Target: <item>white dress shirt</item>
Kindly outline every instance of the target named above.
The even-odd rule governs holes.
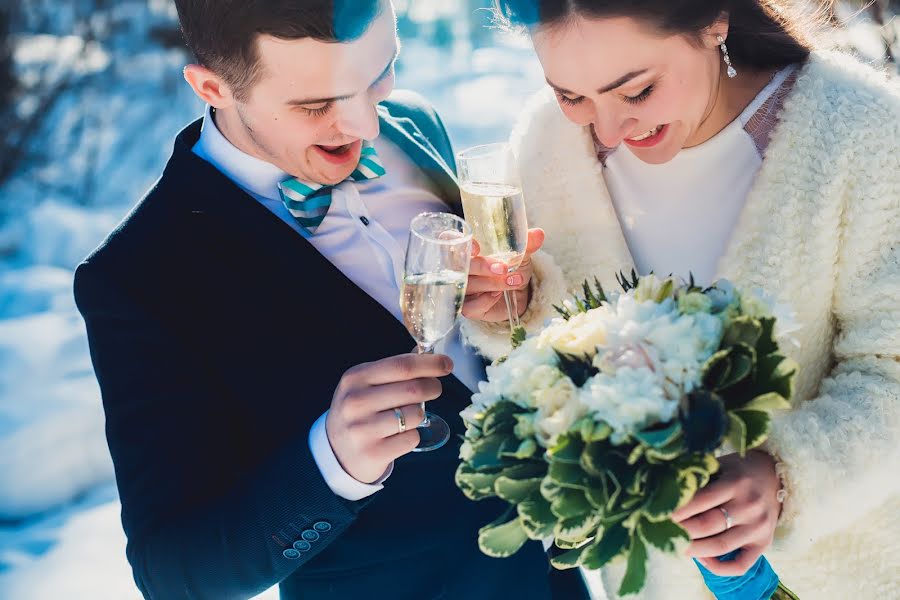
[[[382,135],[372,142],[387,174],[379,178],[360,182],[345,181],[333,188],[331,208],[314,235],[307,233],[296,221],[281,201],[278,184],[291,176],[275,166],[245,153],[234,146],[218,131],[208,106],[200,137],[192,151],[210,163],[291,227],[354,283],[402,322],[399,300],[410,221],[420,212],[448,212],[448,207],[440,198],[432,181],[401,149]],[[360,500],[380,490],[393,469],[392,464],[380,479],[372,484],[361,483],[345,472],[336,459],[325,430],[327,411],[313,425],[309,434],[309,444],[313,457],[325,480],[334,493],[349,500]],[[453,373],[471,390],[476,390],[483,373],[481,360],[471,349],[464,347],[456,327],[437,347],[435,351],[449,355],[454,363]]]

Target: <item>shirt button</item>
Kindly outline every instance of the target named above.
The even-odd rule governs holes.
[[[320,521],[313,524],[313,529],[320,533],[329,532],[332,528],[331,524],[325,521]]]
[[[299,540],[293,543],[293,548],[301,553],[308,552],[312,547],[310,543],[302,540]]]
[[[320,534],[312,529],[308,529],[303,531],[301,535],[302,539],[308,542],[314,542],[320,539]]]
[[[292,560],[300,558],[300,552],[294,548],[288,548],[283,551],[283,556],[288,559],[292,559]]]
[[[369,226],[370,222],[368,218],[364,216],[362,216],[358,219],[366,226]]]

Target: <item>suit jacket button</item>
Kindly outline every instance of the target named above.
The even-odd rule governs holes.
[[[308,552],[312,547],[310,543],[303,540],[299,540],[293,543],[293,548],[301,553]]]
[[[283,551],[283,556],[288,559],[298,559],[300,556],[300,552],[294,548],[288,548]]]
[[[313,524],[313,529],[318,532],[322,533],[330,531],[332,528],[331,524],[325,521],[320,521]]]
[[[306,529],[301,534],[302,539],[308,542],[314,542],[320,539],[319,533],[312,529]]]

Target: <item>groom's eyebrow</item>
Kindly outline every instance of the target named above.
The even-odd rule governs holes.
[[[325,98],[317,98],[297,99],[289,100],[286,104],[293,106],[334,102],[353,98],[356,94],[345,95]],[[390,61],[380,74],[369,86],[370,87],[380,82],[388,75],[398,59],[400,51],[399,40],[396,44],[394,53]]]
[[[624,75],[608,85],[602,87],[597,90],[597,94],[603,94],[613,90],[623,85],[633,79],[647,72],[649,69],[641,69],[643,70],[633,71]],[[574,94],[574,92],[558,86],[551,82],[549,79],[545,78],[548,84],[559,92],[565,94]]]

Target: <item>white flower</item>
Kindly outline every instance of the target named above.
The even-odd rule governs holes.
[[[598,353],[593,360],[593,365],[602,372],[612,375],[621,367],[629,367],[634,369],[645,367],[657,372],[661,366],[658,352],[654,347],[643,343],[632,343],[606,352]]]
[[[678,406],[678,399],[670,399],[663,393],[661,376],[647,368],[633,369],[629,367],[621,367],[613,377],[601,372],[590,379],[581,390],[581,400],[594,418],[606,422],[614,430],[610,440],[615,444],[621,443],[626,437],[655,423],[668,422],[675,416]]]
[[[578,389],[568,377],[561,377],[550,387],[537,391],[534,395],[534,399],[537,410],[534,420],[534,434],[540,444],[545,447],[552,447],[556,443],[558,436],[566,431],[579,419],[587,413],[587,409],[582,403],[579,397]]]
[[[606,306],[572,316],[568,321],[556,320],[536,337],[539,348],[552,348],[562,353],[580,356],[586,355],[593,356],[597,351],[597,347],[605,343],[606,339],[606,320],[609,310]]]

